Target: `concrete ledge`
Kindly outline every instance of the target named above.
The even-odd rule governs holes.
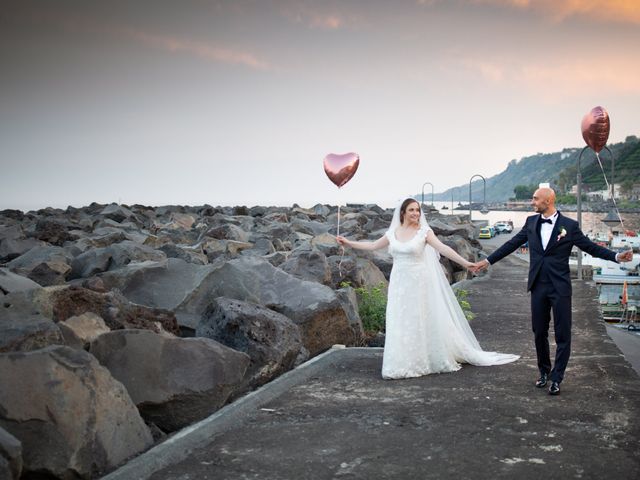
[[[294,386],[304,382],[320,371],[332,362],[338,362],[347,356],[370,355],[374,353],[382,354],[383,348],[347,348],[337,344],[329,350],[288,372],[269,383],[224,407],[205,419],[181,430],[159,444],[102,478],[104,480],[118,480],[147,479],[155,472],[165,467],[179,462],[188,457],[193,449],[206,443],[214,436],[222,433],[241,422],[261,407],[286,392]]]

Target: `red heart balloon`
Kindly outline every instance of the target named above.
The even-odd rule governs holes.
[[[328,154],[324,159],[323,163],[325,172],[329,179],[339,188],[346,184],[354,175],[359,165],[359,155],[355,153],[351,152],[342,155],[336,154]]]
[[[607,142],[610,130],[610,122],[607,110],[600,106],[596,106],[588,113],[583,118],[581,128],[583,137],[588,146],[598,153],[604,148]]]

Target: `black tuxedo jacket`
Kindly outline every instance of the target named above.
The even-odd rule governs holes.
[[[615,262],[616,253],[598,245],[588,239],[579,228],[578,222],[562,215],[559,211],[547,248],[543,249],[538,222],[540,218],[539,213],[528,217],[524,226],[515,236],[504,244],[486,259],[493,264],[508,255],[527,242],[529,246],[530,262],[528,281],[528,292],[534,287],[537,279],[543,274],[551,281],[555,290],[562,296],[570,296],[572,292],[571,286],[570,271],[568,260],[572,249],[574,245],[592,256]],[[562,231],[567,233],[560,237]]]

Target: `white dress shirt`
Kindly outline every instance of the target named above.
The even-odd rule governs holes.
[[[550,240],[552,232],[558,217],[558,212],[556,211],[552,216],[548,217],[541,216],[543,220],[547,220],[547,219],[551,220],[552,224],[546,223],[542,223],[540,226],[540,234],[542,246],[545,251]]]

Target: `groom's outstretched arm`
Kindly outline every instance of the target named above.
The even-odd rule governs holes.
[[[493,264],[510,254],[520,247],[528,241],[527,228],[527,224],[512,238],[506,242],[500,247],[490,255],[486,258],[489,264]]]
[[[600,246],[588,239],[576,225],[575,230],[572,234],[574,244],[583,251],[594,257],[600,258],[614,262],[617,262],[616,252]]]

